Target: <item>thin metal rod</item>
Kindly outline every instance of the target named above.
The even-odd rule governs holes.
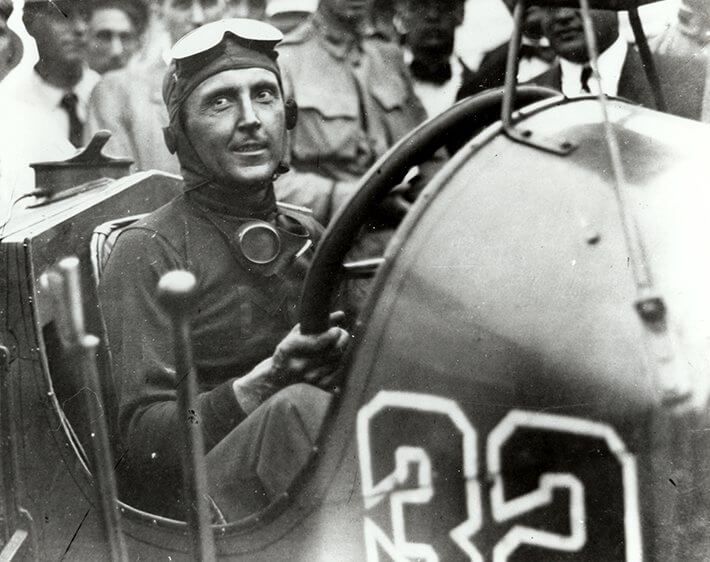
[[[628,187],[623,168],[618,140],[611,124],[609,116],[607,100],[602,90],[601,80],[598,69],[597,45],[590,13],[589,0],[579,0],[582,13],[582,18],[589,59],[592,70],[592,79],[596,84],[598,92],[597,96],[603,116],[603,124],[606,142],[609,153],[613,180],[621,221],[628,250],[629,266],[633,274],[639,296],[647,297],[652,285],[652,280],[636,223],[630,212],[631,207],[628,194]]]
[[[513,16],[514,24],[513,33],[508,47],[504,88],[504,94],[502,103],[501,118],[504,129],[507,130],[512,127],[512,113],[515,106],[516,88],[519,65],[519,53],[522,37],[523,22],[527,5],[526,0],[518,0],[515,6]]]
[[[58,264],[58,269],[63,279],[62,286],[62,294],[68,315],[68,329],[67,338],[76,343],[85,332],[85,324],[82,301],[80,277],[80,263],[77,257],[72,256],[62,259]]]
[[[189,315],[197,284],[193,275],[185,271],[173,271],[163,276],[159,283],[158,292],[161,303],[171,319],[175,349],[175,365],[177,380],[178,408],[181,419],[181,430],[183,442],[183,483],[186,517],[191,544],[193,560],[204,562],[209,562],[216,559],[214,539],[210,523],[210,514],[207,499],[207,483],[204,453],[204,440],[197,409],[197,379],[194,367]]]
[[[178,384],[178,397],[179,409],[183,417],[183,431],[185,458],[183,469],[187,520],[191,531],[193,548],[197,560],[206,562],[216,559],[207,500],[207,486],[203,436],[199,421],[195,416],[197,399],[196,373],[192,365],[192,354],[188,323],[184,320],[177,328],[175,341],[181,343],[176,351],[176,372],[181,383]]]
[[[663,93],[663,91],[657,71],[654,59],[648,44],[637,8],[628,9],[629,20],[631,25],[647,79],[651,88],[657,110],[663,112],[667,112],[667,107]]]
[[[79,260],[74,257],[62,259],[58,264],[59,278],[53,281],[61,283],[60,290],[55,293],[62,296],[61,304],[66,317],[67,338],[67,354],[74,366],[83,376],[86,389],[86,407],[91,433],[92,476],[95,482],[96,497],[98,501],[108,559],[114,562],[128,561],[127,552],[121,529],[121,523],[117,500],[117,492],[112,451],[103,404],[101,388],[96,359],[100,339],[94,336],[86,334],[81,289]]]
[[[597,95],[603,115],[603,125],[610,158],[618,209],[626,243],[629,265],[634,279],[636,291],[636,301],[635,305],[644,325],[643,336],[654,384],[663,403],[672,407],[689,403],[695,390],[685,362],[668,323],[663,299],[657,294],[642,238],[638,225],[631,211],[632,207],[629,195],[628,186],[624,173],[618,140],[609,118],[607,100],[602,90],[600,77],[598,72],[597,47],[590,14],[589,0],[580,0],[583,24],[589,57],[598,91]]]
[[[5,346],[0,346],[0,437],[2,441],[0,448],[0,461],[2,468],[2,474],[3,496],[8,503],[5,510],[6,519],[3,531],[4,532],[3,541],[7,542],[13,529],[18,526],[16,513],[18,498],[17,480],[18,468],[16,464],[17,457],[14,442],[15,428],[14,401],[12,395],[12,387],[10,383],[9,356],[9,351]]]
[[[86,395],[87,411],[90,419],[92,447],[91,447],[93,475],[97,487],[105,539],[110,559],[114,562],[128,561],[126,548],[121,528],[121,522],[117,501],[117,493],[112,452],[108,434],[107,423],[103,406],[96,360],[100,340],[92,335],[83,335],[76,348],[79,355],[78,362],[84,375],[84,383],[88,391]]]

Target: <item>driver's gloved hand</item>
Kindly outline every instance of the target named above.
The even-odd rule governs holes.
[[[302,334],[298,323],[277,346],[272,356],[259,363],[250,373],[234,381],[232,387],[236,398],[241,408],[248,414],[255,410],[258,406],[278,391],[290,385],[303,382],[318,386],[329,383],[330,377],[336,370],[349,342],[350,334],[338,325],[343,322],[345,316],[343,312],[339,311],[330,315],[330,328],[323,333],[312,335]]]
[[[330,315],[330,321],[331,327],[325,332],[313,335],[306,335],[301,333],[299,324],[293,327],[291,331],[277,346],[272,358],[272,371],[270,378],[278,384],[285,386],[299,382],[308,382],[315,385],[324,377],[331,374],[337,367],[349,340],[349,333],[339,325],[344,321],[344,314],[341,310]]]

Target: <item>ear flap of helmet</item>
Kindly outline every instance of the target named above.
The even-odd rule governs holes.
[[[296,102],[294,98],[289,98],[284,101],[285,111],[285,118],[286,126],[287,130],[292,130],[296,127],[298,116],[298,107]]]

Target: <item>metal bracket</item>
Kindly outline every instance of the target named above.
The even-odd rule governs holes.
[[[645,327],[644,338],[655,368],[654,375],[654,383],[662,404],[671,407],[691,402],[694,391],[694,386],[687,364],[682,355],[682,348],[677,341],[669,324],[667,308],[664,299],[659,295],[650,293],[636,301],[635,308]]]
[[[513,125],[508,126],[504,126],[504,132],[508,138],[516,142],[534,147],[544,151],[564,156],[568,155],[577,148],[577,144],[565,139],[555,139],[538,134],[529,129],[518,129]]]
[[[512,116],[515,101],[518,69],[519,63],[519,53],[522,37],[523,22],[527,5],[527,0],[518,0],[515,6],[513,15],[514,27],[507,55],[505,79],[501,118],[504,134],[513,141],[565,157],[576,149],[577,145],[566,139],[551,139],[527,129],[516,129]]]

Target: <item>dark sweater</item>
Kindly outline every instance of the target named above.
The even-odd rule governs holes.
[[[227,237],[249,218],[239,218],[237,210],[203,197],[182,195],[129,228],[121,234],[106,266],[100,289],[100,296],[111,351],[119,405],[119,428],[123,450],[122,472],[124,482],[130,479],[130,501],[145,509],[175,516],[174,505],[180,489],[181,462],[179,424],[182,413],[178,411],[173,343],[169,321],[156,300],[156,286],[162,274],[175,269],[188,269],[197,276],[199,296],[191,325],[199,391],[196,416],[204,435],[206,450],[211,449],[246,417],[232,390],[233,381],[249,372],[259,362],[271,356],[276,346],[295,323],[296,304],[306,269],[300,259],[280,275],[266,276],[253,269]],[[319,227],[304,213],[298,220],[309,228],[300,234],[315,233]],[[277,223],[276,213],[270,213],[265,219]],[[279,215],[278,224],[283,224],[284,217]],[[285,219],[292,228],[300,228]]]

